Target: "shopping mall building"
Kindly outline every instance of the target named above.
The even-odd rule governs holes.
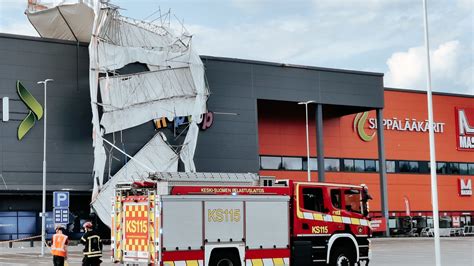
[[[426,93],[418,91],[383,88],[383,74],[282,64],[216,57],[202,56],[211,93],[208,102],[209,117],[201,127],[195,155],[196,169],[201,172],[251,172],[278,179],[307,180],[307,166],[311,171],[310,180],[367,185],[373,198],[370,204],[372,216],[381,216],[383,211],[388,212],[390,229],[400,229],[412,226],[425,227],[432,223]],[[51,196],[53,191],[66,190],[70,192],[70,212],[81,219],[88,215],[91,194],[93,154],[91,136],[91,117],[88,74],[89,60],[86,44],[40,38],[0,34],[0,97],[2,101],[0,130],[0,240],[37,234],[41,201],[43,146],[43,120],[38,121],[20,141],[17,128],[30,111],[17,94],[17,80],[40,102],[44,104],[43,89],[36,81],[52,78],[55,82],[48,84],[47,127],[47,171],[48,211],[52,209]],[[436,93],[433,97],[440,215],[441,227],[456,227],[473,223],[474,201],[472,194],[472,181],[474,177],[474,96]],[[165,125],[150,122],[111,136],[109,140],[129,154],[134,154],[155,134],[158,126],[165,127],[178,142],[183,128],[176,118]],[[109,150],[106,175],[112,175],[128,160],[122,154]],[[308,106],[310,160],[308,164],[306,138],[306,110],[300,101],[315,101]],[[387,206],[381,203],[385,197]]]

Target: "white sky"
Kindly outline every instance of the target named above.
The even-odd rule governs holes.
[[[124,15],[140,19],[147,17],[160,7],[164,10],[171,9],[174,14],[184,21],[187,28],[194,36],[195,49],[201,54],[316,66],[378,72],[385,73],[384,86],[389,87],[423,90],[427,90],[424,69],[424,41],[422,0],[199,0],[111,0],[111,3],[121,6]],[[474,0],[428,0],[433,90],[437,91],[459,93],[474,95]],[[28,35],[37,35],[23,13],[27,0],[0,0],[0,32]]]

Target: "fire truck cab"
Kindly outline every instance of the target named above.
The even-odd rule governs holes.
[[[371,233],[367,216],[368,212],[367,201],[370,197],[365,187],[344,184],[310,183],[287,181],[274,186],[210,185],[170,185],[166,180],[117,185],[112,212],[112,261],[133,265],[162,265],[166,266],[191,265],[229,266],[248,265],[254,266],[267,265],[355,265],[365,261],[367,266],[370,258],[370,238]]]

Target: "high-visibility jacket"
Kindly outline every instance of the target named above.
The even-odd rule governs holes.
[[[53,235],[52,242],[51,251],[54,256],[58,256],[65,257],[67,256],[67,246],[68,236],[65,235],[61,233],[57,233]]]

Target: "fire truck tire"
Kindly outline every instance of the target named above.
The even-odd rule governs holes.
[[[209,264],[209,266],[241,266],[240,258],[239,257],[237,252],[235,252],[227,250],[221,250],[223,251],[216,250],[216,251],[212,253]]]
[[[354,266],[355,264],[355,260],[353,254],[350,249],[342,246],[338,246],[331,250],[330,264],[328,265],[333,266]]]

